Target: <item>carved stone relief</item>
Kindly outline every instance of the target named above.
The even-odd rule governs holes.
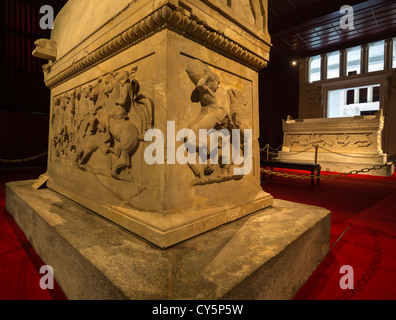
[[[74,166],[82,170],[113,177],[118,180],[133,181],[133,169],[131,160],[144,140],[144,135],[147,130],[153,128],[154,103],[151,99],[140,93],[140,85],[135,76],[137,67],[129,71],[108,74],[97,80],[95,84],[78,88],[55,98],[51,124],[52,161],[65,165]],[[231,149],[225,153],[221,134],[214,145],[208,135],[205,147],[198,143],[194,146],[196,162],[187,164],[194,176],[192,185],[197,185],[242,179],[244,175],[235,175],[233,168],[242,167],[244,163],[237,164],[233,162],[235,151],[243,159],[245,151],[245,129],[251,129],[250,110],[249,102],[242,92],[234,88],[225,88],[227,105],[218,102],[216,92],[221,84],[219,76],[199,60],[195,60],[186,67],[186,73],[195,86],[195,90],[191,93],[191,102],[200,104],[201,110],[197,117],[185,127],[191,129],[198,140],[200,129],[214,130],[219,133],[223,129],[229,133],[230,145],[236,145],[237,151]],[[209,159],[214,148],[218,153],[218,162],[213,165]],[[232,129],[239,129],[238,141],[232,141]],[[205,159],[201,158],[200,148],[205,148]]]
[[[295,147],[309,147],[313,145],[318,145],[322,147],[350,148],[366,148],[371,146],[375,143],[376,139],[373,133],[365,133],[363,134],[288,134],[286,137],[286,146]]]
[[[195,89],[192,93],[191,100],[194,103],[200,103],[201,107],[200,113],[188,126],[198,138],[200,129],[210,130],[215,129],[218,133],[223,129],[230,133],[235,129],[240,129],[239,144],[231,139],[230,144],[239,145],[238,154],[243,157],[245,140],[244,137],[244,129],[251,129],[250,121],[248,116],[250,108],[248,100],[241,91],[233,88],[227,90],[228,105],[223,105],[219,104],[216,93],[221,84],[219,76],[199,60],[195,60],[187,66],[186,71],[190,79],[195,84]],[[225,181],[242,179],[243,175],[234,175],[234,167],[239,166],[234,163],[230,154],[224,152],[221,137],[217,142],[216,147],[218,151],[219,164],[210,164],[209,160],[212,147],[209,137],[206,144],[202,145],[196,145],[197,164],[188,164],[195,177],[193,184],[198,185]],[[199,160],[200,148],[205,148],[206,159],[200,159],[204,162],[208,161],[207,164],[200,164]],[[227,157],[228,161],[224,159]]]
[[[139,82],[135,77],[137,67],[129,71],[123,71],[116,73],[111,73],[101,78],[93,85],[78,88],[72,92],[68,92],[54,99],[54,111],[51,119],[52,135],[52,160],[75,166],[83,170],[109,175],[118,180],[129,180],[132,174],[131,160],[144,138],[145,131],[153,127],[153,121],[154,105],[151,99],[141,94]],[[93,155],[99,152],[108,159],[103,166],[89,166]],[[135,121],[131,121],[131,117],[135,117]]]

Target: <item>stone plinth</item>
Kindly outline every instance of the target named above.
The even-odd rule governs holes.
[[[55,277],[69,299],[131,299],[135,300],[170,299],[204,300],[227,299],[291,299],[326,255],[330,244],[330,214],[326,209],[278,200],[271,207],[205,233],[164,250],[155,246],[63,196],[47,188],[35,191],[31,186],[35,181],[10,182],[6,187],[6,207],[45,263],[53,267]]]
[[[382,148],[382,133],[384,122],[384,117],[381,110],[376,115],[370,116],[360,116],[341,118],[294,119],[283,120],[284,141],[282,149],[278,155],[278,160],[311,163],[315,162],[315,150],[314,146],[318,146],[317,161],[321,166],[323,171],[346,172],[382,165],[387,162],[387,154],[383,153]],[[379,170],[370,171],[368,174],[373,175],[388,176],[392,175],[394,170],[393,165]]]
[[[53,59],[44,70],[44,82],[51,90],[51,118],[49,140],[48,177],[47,186],[157,245],[165,248],[221,225],[272,205],[274,199],[260,188],[258,71],[266,66],[269,59],[270,39],[267,29],[267,1],[233,1],[229,3],[222,0],[152,0],[88,1],[70,0],[56,18],[51,40],[39,40],[34,54],[40,57],[49,56]],[[251,169],[243,175],[234,173],[245,164],[225,163],[223,153],[218,157],[222,159],[214,164],[184,164],[177,160],[177,152],[183,144],[183,137],[176,135],[181,129],[191,129],[198,136],[199,130],[212,128],[218,133],[221,129],[240,130],[243,136],[237,152],[251,163]],[[161,138],[165,143],[154,151],[150,149]],[[199,162],[198,152],[189,150],[189,155]],[[151,162],[147,160],[146,152],[156,158]],[[156,138],[145,134],[155,129]],[[250,144],[251,151],[242,149]]]

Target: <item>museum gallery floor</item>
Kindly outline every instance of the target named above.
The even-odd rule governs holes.
[[[275,198],[312,205],[324,207],[332,212],[331,237],[331,251],[294,298],[298,300],[309,299],[355,299],[359,300],[396,299],[396,276],[394,272],[396,265],[394,250],[396,243],[396,221],[394,215],[394,198],[396,194],[396,173],[391,177],[356,176],[322,181],[320,186],[311,187],[306,181],[277,177],[262,185],[264,191],[271,193]],[[43,263],[5,208],[4,190],[5,182],[20,180],[33,179],[46,170],[32,169],[0,173],[0,180],[0,300],[27,300],[34,299],[53,300],[66,299],[58,285],[52,290],[42,290],[39,286],[39,270]],[[351,265],[354,269],[354,290],[341,290],[339,286],[341,275],[339,271],[342,265]]]

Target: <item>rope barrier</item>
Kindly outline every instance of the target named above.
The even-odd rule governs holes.
[[[273,151],[278,151],[284,146],[282,145],[281,144],[278,148],[274,149],[268,144],[268,147]]]
[[[20,163],[29,162],[43,157],[47,155],[48,153],[47,151],[43,153],[35,156],[23,159],[12,160],[6,159],[0,159],[0,163]]]
[[[324,147],[320,146],[318,147],[322,149],[323,149],[328,152],[339,155],[347,157],[355,158],[368,159],[377,158],[382,157],[379,155],[368,156],[364,156],[350,155],[341,153],[333,151],[330,150]]]
[[[361,174],[362,173],[367,173],[371,171],[378,170],[379,170],[385,167],[395,165],[396,161],[390,161],[385,164],[381,165],[377,165],[373,167],[369,168],[365,168],[358,170],[352,170],[348,172],[344,172],[335,174],[322,175],[318,176],[314,175],[305,175],[291,174],[274,171],[261,168],[261,172],[289,178],[302,179],[311,179],[315,178],[324,179],[332,179],[344,176]]]
[[[284,173],[276,171],[268,170],[261,167],[261,172],[290,178],[301,179],[310,179],[314,178],[327,179],[332,179],[344,176],[361,174],[362,173],[367,173],[376,170],[380,170],[388,166],[396,165],[396,160],[394,161],[389,161],[384,164],[380,165],[376,165],[370,168],[365,168],[357,170],[352,170],[348,172],[344,172],[335,174],[321,175],[319,177],[315,175],[303,175]],[[335,152],[321,146],[316,145],[312,145],[312,146],[304,150],[296,152],[288,153],[289,154],[297,154],[305,152],[315,147],[315,164],[316,162],[318,149],[321,148],[328,152],[344,156],[355,158],[369,159],[373,158],[382,157],[378,155],[370,156],[356,156]],[[271,149],[274,150],[268,144],[262,149],[259,151],[263,151]],[[276,155],[278,154],[267,151],[267,158],[269,154]]]

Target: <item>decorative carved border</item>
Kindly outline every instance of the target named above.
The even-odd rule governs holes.
[[[266,67],[267,61],[261,57],[211,28],[204,23],[193,16],[188,16],[184,13],[183,9],[167,4],[157,10],[116,37],[106,43],[53,78],[46,82],[46,86],[51,88],[87,69],[88,69],[122,51],[164,29],[167,28],[203,45],[257,71]]]

